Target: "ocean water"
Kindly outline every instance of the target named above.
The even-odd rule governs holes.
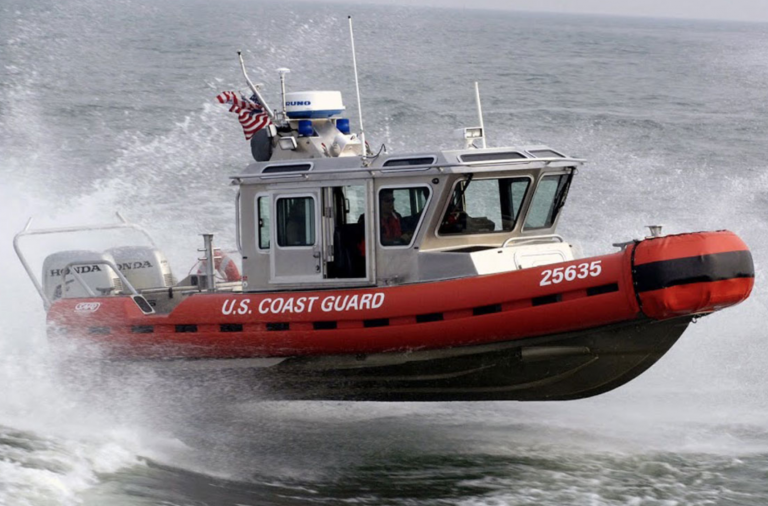
[[[768,250],[768,174],[765,161],[768,114],[768,26],[760,24],[553,15],[291,2],[143,0],[2,0],[0,10],[0,254],[5,288],[0,293],[0,506],[139,505],[181,506],[330,504],[411,505],[747,505],[768,503],[768,362],[765,261]],[[537,141],[589,160],[574,183],[559,231],[587,255],[611,251],[611,244],[645,235],[644,225],[663,224],[666,233],[730,228],[744,238],[753,251],[757,274],[754,295],[744,304],[700,320],[658,364],[631,384],[597,398],[563,403],[464,403],[410,404],[275,402],[238,399],[238,384],[206,388],[141,371],[127,378],[67,364],[72,350],[51,347],[45,338],[43,306],[12,250],[12,238],[32,215],[38,227],[109,222],[116,210],[150,230],[180,276],[193,265],[202,232],[215,232],[219,245],[234,245],[234,191],[226,179],[249,162],[250,153],[236,120],[212,100],[220,91],[244,88],[235,52],[242,49],[253,80],[264,83],[271,104],[279,103],[278,67],[289,67],[288,89],[341,89],[354,127],[357,117],[347,26],[347,15],[354,15],[367,140],[395,152],[459,147],[452,130],[476,124],[473,83],[479,80],[489,146]]]

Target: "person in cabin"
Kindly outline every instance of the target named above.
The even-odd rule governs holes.
[[[395,209],[395,199],[393,191],[385,189],[380,192],[380,236],[382,245],[386,246],[391,245],[404,245],[409,244],[412,234],[403,231],[402,217]]]
[[[405,231],[402,217],[395,209],[395,199],[393,190],[389,189],[385,189],[380,191],[379,198],[380,234],[380,241],[383,246],[409,245],[412,237],[412,232]],[[358,248],[362,256],[365,256],[366,244],[364,236],[359,243]],[[359,217],[358,223],[364,223],[365,216],[364,214]]]

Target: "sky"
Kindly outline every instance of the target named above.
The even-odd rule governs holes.
[[[768,0],[334,0],[345,3],[415,5],[439,7],[496,9],[545,12],[575,13],[695,19],[707,19],[768,22]]]

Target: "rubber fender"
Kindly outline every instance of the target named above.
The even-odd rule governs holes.
[[[693,314],[706,314],[743,302],[750,294],[754,284],[754,268],[752,256],[746,244],[734,233],[726,231],[692,233],[644,239],[636,244],[632,258],[632,273],[634,286],[641,309],[647,316],[658,320]]]

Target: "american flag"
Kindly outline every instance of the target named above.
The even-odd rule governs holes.
[[[228,91],[220,94],[216,97],[219,103],[231,105],[229,111],[237,113],[245,135],[246,140],[250,140],[254,135],[257,132],[270,124],[270,119],[262,107],[254,97],[249,100],[244,96],[232,91]]]

